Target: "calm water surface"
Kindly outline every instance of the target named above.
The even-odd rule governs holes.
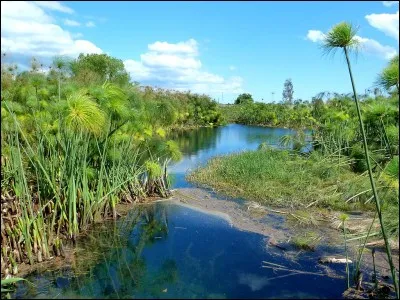
[[[191,171],[201,165],[203,165],[210,159],[216,156],[249,150],[255,150],[261,143],[265,142],[275,148],[282,148],[279,143],[281,138],[285,135],[292,135],[296,132],[290,129],[276,128],[271,128],[233,124],[216,128],[202,128],[197,130],[177,132],[171,136],[179,145],[184,155],[182,159],[177,163],[169,167],[169,172],[173,180],[173,184],[174,188],[189,187],[193,185],[185,180],[186,173]],[[306,147],[302,151],[308,151]]]
[[[141,206],[116,222],[108,222],[95,226],[88,237],[78,242],[78,251],[74,263],[59,270],[31,274],[26,278],[34,283],[34,288],[18,283],[18,288],[13,297],[22,298],[317,298],[338,298],[345,289],[345,281],[324,276],[295,274],[285,271],[275,271],[262,267],[263,260],[293,269],[314,272],[322,272],[322,267],[315,262],[320,252],[300,252],[295,261],[285,258],[281,250],[267,247],[268,238],[259,234],[241,231],[230,226],[227,221],[189,208],[166,202],[159,203]],[[174,177],[174,187],[191,186],[184,179],[186,171],[204,163],[213,156],[257,148],[262,141],[277,146],[280,137],[291,132],[285,129],[274,129],[234,125],[229,125],[215,129],[203,129],[179,134],[175,137],[185,154],[181,161],[171,166],[170,172]],[[343,276],[343,266],[338,266],[336,270]]]

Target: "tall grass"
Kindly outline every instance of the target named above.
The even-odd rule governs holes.
[[[167,142],[163,152],[150,152],[147,147],[148,141],[135,142],[132,136],[123,138],[110,134],[115,123],[113,116],[80,91],[63,102],[53,104],[53,108],[61,109],[61,113],[55,113],[46,120],[47,124],[36,116],[47,111],[38,108],[22,116],[17,114],[12,102],[1,101],[5,114],[3,121],[9,123],[8,131],[2,130],[3,147],[6,149],[2,166],[2,195],[7,204],[7,214],[3,215],[5,230],[2,226],[2,253],[1,258],[5,265],[4,274],[14,272],[16,264],[25,261],[32,263],[44,260],[61,253],[62,240],[66,238],[76,239],[77,235],[91,224],[108,216],[117,217],[116,206],[121,200],[131,202],[149,195],[158,195],[165,196],[167,188],[165,166],[171,158],[176,158],[179,153],[173,142]],[[154,174],[145,164],[151,157],[154,167],[161,171]],[[29,127],[24,121],[29,118]],[[53,125],[58,127],[55,131]]]
[[[356,90],[351,65],[349,58],[349,51],[357,50],[360,42],[356,37],[357,29],[353,27],[350,23],[343,22],[334,26],[324,37],[323,46],[324,50],[328,53],[334,52],[338,49],[342,49],[347,63],[351,83],[353,91],[354,100],[356,108],[362,139],[362,143],[364,150],[365,158],[374,200],[376,206],[376,210],[381,227],[382,236],[385,242],[385,247],[391,271],[397,297],[400,297],[399,285],[396,277],[396,273],[392,258],[390,246],[386,232],[382,215],[381,205],[376,186],[373,174],[370,160],[366,133],[364,127],[362,115]],[[398,63],[393,68],[397,70],[397,83],[398,81]]]
[[[277,206],[297,208],[320,207],[328,207],[340,210],[345,210],[357,208],[372,209],[373,203],[363,204],[372,196],[370,191],[361,194],[352,201],[346,201],[354,195],[368,189],[368,178],[364,175],[356,175],[351,171],[348,160],[342,159],[340,164],[337,156],[323,156],[316,151],[307,156],[301,155],[287,151],[275,150],[267,148],[256,151],[243,152],[213,159],[204,167],[196,170],[188,176],[188,179],[211,187],[230,196],[239,197]]]

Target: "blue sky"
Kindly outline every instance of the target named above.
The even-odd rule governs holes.
[[[21,67],[28,64],[30,56],[34,55],[46,63],[55,55],[77,56],[79,52],[92,53],[105,53],[123,60],[133,79],[147,85],[205,93],[222,102],[222,92],[225,103],[232,102],[240,92],[252,93],[256,101],[270,102],[274,91],[273,101],[281,101],[284,80],[291,77],[294,87],[294,97],[306,100],[322,91],[349,92],[351,88],[345,63],[339,52],[334,58],[323,57],[319,45],[324,33],[333,25],[342,21],[349,21],[360,27],[358,34],[362,47],[357,59],[352,59],[357,88],[360,93],[372,86],[378,73],[398,50],[399,28],[398,2],[387,1],[365,2],[187,2],[68,2],[14,2],[1,1],[2,13],[2,51],[7,51],[12,59],[17,60]]]

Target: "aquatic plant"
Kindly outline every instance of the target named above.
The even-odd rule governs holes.
[[[43,66],[35,59],[30,71],[20,72],[2,63],[1,108],[2,112],[1,129],[2,153],[2,225],[1,230],[2,254],[2,276],[18,272],[18,264],[24,262],[34,263],[49,259],[53,255],[63,255],[63,241],[69,238],[74,239],[92,224],[110,216],[117,219],[116,205],[121,202],[136,202],[148,196],[167,196],[169,185],[166,171],[168,162],[181,158],[179,147],[171,140],[167,140],[168,133],[176,126],[214,126],[219,124],[220,116],[215,102],[208,96],[149,88],[143,89],[122,79],[124,72],[116,61],[106,56],[81,56],[72,62],[65,58],[55,58],[51,71],[46,74],[42,73]],[[97,67],[92,61],[100,61],[115,67],[110,69]],[[170,108],[168,116],[164,115],[162,102]],[[105,82],[98,79],[105,78]]]
[[[339,218],[342,222],[343,231],[344,237],[345,247],[346,261],[346,265],[347,283],[347,288],[350,288],[350,274],[348,256],[347,244],[346,231],[346,220],[348,219],[348,215],[344,214],[341,214]]]
[[[357,29],[349,23],[343,22],[334,26],[326,35],[323,42],[323,49],[328,53],[334,52],[338,49],[342,49],[344,53],[346,60],[350,77],[359,123],[365,155],[371,186],[375,200],[376,208],[381,227],[382,234],[385,242],[385,246],[387,255],[391,270],[392,276],[394,283],[397,297],[400,297],[398,283],[396,277],[395,268],[393,264],[389,242],[386,234],[378,195],[372,171],[368,150],[368,146],[360,108],[353,77],[349,57],[349,51],[356,50],[359,44],[358,38],[356,37]]]

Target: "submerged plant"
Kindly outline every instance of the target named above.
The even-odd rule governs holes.
[[[349,56],[349,51],[357,50],[360,42],[357,36],[356,37],[357,30],[354,26],[347,22],[343,22],[334,26],[326,35],[323,42],[323,48],[326,53],[334,52],[338,49],[342,49],[344,53],[346,60],[350,77],[358,117],[359,121],[359,125],[362,137],[363,145],[371,187],[375,201],[376,209],[380,223],[382,233],[385,243],[386,252],[390,266],[391,272],[395,287],[397,297],[400,298],[398,283],[391,253],[390,245],[388,239],[385,229],[381,211],[380,202],[377,191],[370,161],[367,141],[357,94],[353,77]]]
[[[339,218],[342,222],[343,231],[344,235],[345,248],[346,260],[346,265],[347,283],[347,288],[350,288],[350,274],[349,267],[348,254],[347,247],[346,230],[346,220],[348,219],[348,215],[346,214],[342,214]]]

